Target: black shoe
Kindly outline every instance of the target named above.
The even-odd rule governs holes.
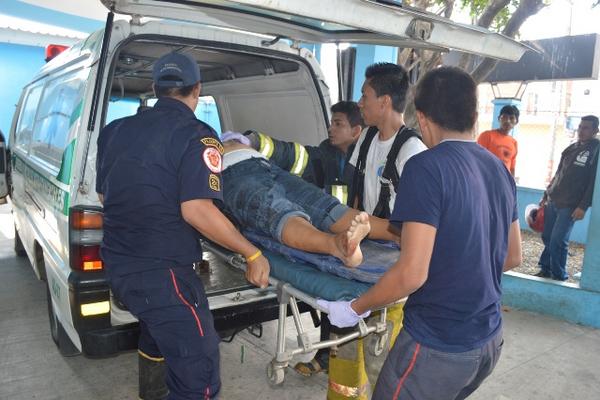
[[[550,274],[543,271],[541,271],[533,275],[537,277],[550,278],[551,276]]]

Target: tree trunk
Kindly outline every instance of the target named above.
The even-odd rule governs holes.
[[[510,3],[510,0],[493,0],[495,1],[490,1],[479,18],[477,22],[478,26],[486,28],[486,29],[490,27],[494,19],[499,12]]]

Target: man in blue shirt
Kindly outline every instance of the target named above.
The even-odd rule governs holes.
[[[500,355],[502,343],[502,322],[500,305],[502,272],[515,267],[521,263],[521,249],[514,180],[501,161],[473,141],[473,130],[477,117],[477,86],[470,76],[458,68],[444,67],[428,72],[416,87],[415,102],[418,121],[428,150],[414,156],[405,164],[391,221],[402,227],[400,258],[372,289],[353,302],[318,302],[328,312],[332,324],[351,327],[372,310],[408,296],[404,311],[404,327],[387,358],[376,385],[373,399],[463,399],[470,395],[492,371]]]
[[[141,374],[145,365],[164,360],[167,367],[166,382],[170,399],[214,399],[220,391],[219,362],[219,338],[215,330],[203,286],[195,273],[193,263],[203,259],[198,232],[208,239],[245,256],[248,264],[246,278],[256,286],[267,287],[270,266],[259,250],[244,238],[213,203],[222,200],[221,170],[223,147],[212,128],[195,118],[194,112],[200,95],[200,72],[196,61],[186,54],[171,53],[160,58],[153,67],[154,89],[159,100],[153,108],[129,117],[114,121],[103,129],[98,140],[96,190],[104,207],[104,234],[101,252],[112,292],[140,322],[139,350]],[[150,393],[140,383],[140,398],[163,398],[162,393]]]

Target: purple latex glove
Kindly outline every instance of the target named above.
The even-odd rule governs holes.
[[[351,304],[354,300],[350,301],[329,301],[321,299],[317,299],[317,305],[326,311],[332,324],[341,328],[356,326],[361,318],[369,317],[371,311],[367,311],[361,315],[359,315],[352,309]]]
[[[237,132],[227,131],[221,135],[221,141],[224,142],[234,140],[239,142],[245,145],[250,146],[250,142],[249,138],[248,138],[242,134]]]

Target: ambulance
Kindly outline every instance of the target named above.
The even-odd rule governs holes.
[[[515,62],[529,48],[503,36],[473,26],[463,25],[389,1],[345,0],[101,0],[108,10],[105,27],[50,60],[22,91],[9,134],[8,149],[0,144],[0,199],[10,195],[15,223],[15,254],[28,257],[36,276],[45,284],[51,336],[63,355],[105,356],[137,347],[138,321],[111,295],[99,251],[102,235],[102,208],[95,190],[97,137],[102,128],[114,119],[135,113],[138,107],[153,105],[152,64],[162,55],[176,50],[196,58],[202,73],[202,102],[214,104],[218,114],[218,130],[244,131],[250,128],[270,133],[274,138],[316,145],[328,136],[330,93],[318,61],[305,45],[329,43],[369,44],[447,51],[451,49]],[[217,330],[225,336],[278,317],[275,291],[257,289],[245,281],[243,274],[208,254],[204,255],[210,265],[197,268],[205,284]]]

